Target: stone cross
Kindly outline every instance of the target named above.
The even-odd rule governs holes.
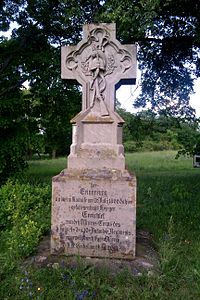
[[[122,144],[122,138],[123,120],[114,109],[115,93],[115,87],[125,83],[133,83],[136,77],[136,45],[121,45],[115,38],[115,24],[84,25],[83,34],[83,40],[76,46],[62,47],[62,78],[76,80],[83,86],[83,92],[82,111],[71,120],[73,135],[66,169],[52,179],[52,215],[51,238],[51,252],[55,254],[63,253],[67,255],[78,254],[82,256],[118,258],[123,259],[134,259],[135,255],[136,233],[136,179],[134,175],[129,173],[125,167],[124,148]]]
[[[136,45],[121,45],[119,41],[116,38],[116,27],[114,23],[108,24],[102,24],[97,25],[93,24],[83,25],[83,39],[75,46],[66,46],[62,47],[61,58],[61,77],[64,79],[68,79],[77,80],[82,86],[83,90],[82,111],[92,108],[95,109],[95,104],[99,103],[101,115],[105,116],[109,115],[109,111],[114,111],[115,87],[117,85],[124,84],[133,84],[136,77]]]

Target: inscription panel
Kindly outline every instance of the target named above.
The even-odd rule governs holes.
[[[94,123],[90,124],[84,124],[84,142],[91,143],[106,143],[111,144],[113,141],[112,137],[113,135],[113,129],[112,125],[108,126],[108,124],[101,124],[101,130],[99,130],[99,124],[95,124]]]
[[[65,180],[61,179],[53,182],[52,230],[52,237],[51,246],[53,253],[62,252],[68,255],[75,254],[79,254],[83,256],[96,256],[126,258],[134,258],[135,240],[135,178],[131,181],[123,180],[103,180],[99,179],[87,180],[79,180],[67,178]]]

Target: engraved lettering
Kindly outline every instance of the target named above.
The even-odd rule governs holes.
[[[83,188],[80,188],[80,194],[85,196],[87,195],[102,196],[106,196],[107,198],[107,191],[103,190],[91,190]]]
[[[87,211],[83,211],[82,213],[82,217],[85,218],[89,218],[100,219],[104,219],[105,217],[105,213],[88,213]]]

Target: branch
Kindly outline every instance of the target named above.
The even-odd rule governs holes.
[[[125,43],[130,44],[128,43],[132,44],[138,42],[138,43],[141,42],[150,42],[163,43],[163,39],[161,38],[155,38],[151,37],[153,38],[143,37],[139,37],[135,39],[133,38],[125,41]]]
[[[9,65],[14,58],[17,52],[21,50],[19,49],[22,49],[24,46],[26,42],[26,37],[23,37],[19,43],[18,44],[14,51],[8,56],[4,62],[4,63],[1,64],[0,72],[0,76],[4,71]]]
[[[11,86],[10,86],[7,88],[1,91],[0,92],[0,97],[13,90],[16,88],[20,88],[22,85],[22,84],[27,80],[23,78],[22,80],[21,80],[17,83]]]
[[[21,52],[19,51],[28,43],[28,39],[31,38],[33,38],[31,34],[31,32],[27,32],[27,35],[23,36],[20,40],[20,35],[19,38],[19,42],[16,48],[15,49],[0,66],[0,76],[9,65],[14,58],[17,52]],[[38,21],[35,25],[34,23],[34,27],[38,27],[36,26],[40,23]],[[18,41],[18,39],[14,40],[17,41]]]

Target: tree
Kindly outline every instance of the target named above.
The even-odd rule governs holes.
[[[64,123],[64,114],[54,116],[53,110],[57,111],[56,107],[63,107],[72,96],[72,90],[77,97],[73,97],[76,109],[79,97],[77,88],[64,87],[59,81],[59,71],[60,67],[57,59],[60,46],[66,44],[76,43],[81,39],[82,23],[115,21],[118,26],[118,34],[122,42],[128,43],[137,42],[139,46],[138,58],[142,72],[142,93],[134,105],[144,107],[150,102],[152,110],[168,115],[181,116],[186,118],[193,117],[193,112],[188,104],[189,98],[193,88],[194,78],[200,75],[200,60],[199,56],[200,38],[200,3],[196,0],[108,0],[104,1],[95,0],[5,0],[0,2],[0,30],[7,31],[11,23],[15,21],[19,26],[12,31],[12,37],[8,40],[1,38],[0,47],[1,51],[0,74],[0,107],[3,117],[1,131],[6,137],[8,129],[12,134],[16,145],[21,145],[20,155],[16,156],[15,151],[9,152],[14,161],[22,162],[17,167],[24,166],[23,152],[24,143],[27,139],[25,132],[29,132],[35,126],[29,126],[28,130],[20,130],[31,120],[38,120],[38,127],[41,123],[46,132],[47,139],[52,148],[58,148],[58,140],[70,135],[68,131],[59,129],[56,134],[55,126]],[[28,107],[21,96],[21,89],[26,79],[30,82],[32,94]],[[11,161],[6,152],[8,146],[2,147],[2,157],[4,157],[4,172]],[[75,113],[73,105],[66,108]],[[15,131],[18,125],[19,130],[21,138]],[[36,99],[40,99],[40,103],[35,106]],[[63,98],[63,92],[70,94]],[[56,145],[51,144],[53,140],[57,140]],[[69,120],[70,112],[66,116],[67,121]],[[17,126],[16,120],[21,120]]]
[[[148,137],[152,137],[152,135],[155,130],[154,131],[155,123],[155,113],[149,110],[140,112],[140,113],[133,114],[121,108],[118,108],[117,111],[124,120],[125,122],[123,130],[123,140],[124,142],[132,140],[135,141],[140,145],[145,138]]]
[[[90,22],[94,13],[99,5],[99,1],[62,1],[6,0],[0,3],[0,30],[4,31],[8,30],[11,22],[16,22],[18,26],[12,31],[12,35],[10,39],[1,38],[0,48],[1,52],[0,57],[0,85],[1,135],[1,152],[0,150],[1,162],[0,171],[2,176],[5,179],[17,171],[21,170],[25,165],[25,156],[27,149],[29,149],[33,140],[33,135],[38,134],[39,126],[43,129],[47,144],[51,151],[56,151],[61,148],[61,143],[63,143],[64,147],[69,148],[71,127],[69,123],[70,118],[76,114],[80,108],[80,94],[77,88],[67,86],[60,79],[60,63],[59,61],[61,44],[77,42],[81,35],[82,25],[85,21]],[[31,87],[31,97],[22,97],[21,90],[25,81],[28,80]],[[36,126],[33,126],[33,121],[37,121]]]
[[[19,88],[18,83],[21,82],[21,75],[17,66],[17,59],[13,57],[13,63],[6,67],[5,67],[6,61],[9,65],[8,61],[10,49],[14,48],[17,53],[17,45],[14,40],[9,40],[2,39],[0,46],[1,54],[2,62],[3,60],[2,68],[6,68],[3,73],[4,75],[0,77],[1,78],[0,101],[0,109],[1,113],[0,124],[0,133],[1,131],[0,140],[1,145],[0,152],[0,170],[1,178],[0,183],[5,181],[10,175],[14,174],[18,171],[22,170],[26,166],[24,156],[26,152],[26,143],[29,133],[29,129],[30,123],[27,117],[29,114],[29,103],[23,96],[23,92]]]
[[[119,0],[108,0],[105,5],[105,9],[103,15],[105,21],[115,21],[118,25],[118,31],[123,41],[127,43],[132,42],[137,42],[139,46],[138,56],[140,68],[142,71],[142,91],[135,104],[136,107],[144,107],[149,104],[152,110],[170,115],[179,116],[186,118],[194,117],[194,112],[189,105],[189,98],[193,90],[194,79],[200,76],[200,2],[197,0],[135,0],[117,1]]]
[[[181,120],[177,118],[168,116],[164,114],[158,115],[152,112],[151,110],[143,111],[133,114],[124,110],[125,109],[118,108],[117,111],[122,117],[125,121],[123,133],[123,137],[124,145],[126,150],[131,152],[145,150],[162,150],[171,149],[178,150],[177,158],[181,155],[192,155],[200,153],[200,137],[199,122],[195,120]]]
[[[34,103],[34,114],[37,118],[40,129],[43,134],[45,142],[45,147],[47,152],[52,155],[52,158],[56,158],[56,154],[65,155],[69,152],[69,148],[71,143],[71,128],[70,121],[81,109],[81,97],[80,92],[78,88],[67,86],[55,73],[60,69],[56,68],[50,68],[46,70],[46,77],[42,76],[43,79],[37,81],[31,89],[31,93],[32,103]]]
[[[18,40],[19,47],[26,48],[26,52],[29,53],[29,43],[33,39],[36,51],[39,44],[41,49],[44,44],[49,44],[60,45],[64,43],[71,43],[76,42],[80,37],[83,23],[99,21],[116,22],[118,26],[118,33],[120,40],[126,43],[135,42],[139,44],[138,58],[142,72],[142,93],[134,105],[144,107],[150,102],[152,110],[158,111],[162,111],[167,114],[180,115],[184,117],[192,117],[194,113],[189,106],[189,97],[193,90],[193,84],[195,77],[198,77],[200,73],[200,57],[199,53],[200,41],[200,2],[196,0],[129,0],[85,1],[81,0],[65,1],[54,0],[49,1],[45,0],[39,1],[35,0],[14,0],[16,1],[5,0],[2,5],[3,9],[1,27],[3,30],[7,29],[11,21],[16,21],[21,27],[15,31],[14,37]],[[31,66],[29,67],[30,77],[33,76]],[[13,55],[8,58],[11,60]]]
[[[181,155],[191,155],[200,154],[200,133],[199,126],[198,122],[193,122],[191,123],[182,123],[180,127],[177,131],[177,137],[178,141],[181,146],[181,148],[178,152],[177,158],[178,157]]]

